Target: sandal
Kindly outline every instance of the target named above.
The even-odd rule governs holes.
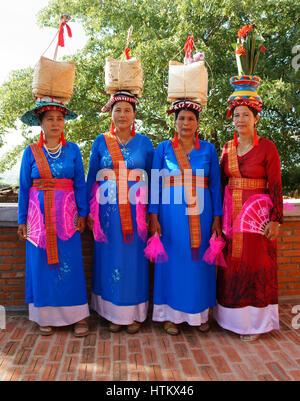
[[[167,334],[171,335],[175,335],[174,336],[179,334],[179,330],[176,324],[172,323],[174,322],[166,321],[168,322],[165,322],[163,327]]]
[[[109,331],[114,333],[118,332],[122,329],[122,325],[111,323],[113,322],[110,322],[109,327]]]
[[[39,326],[39,333],[44,336],[49,336],[53,334],[54,332],[52,327],[48,326]]]
[[[76,323],[75,322],[74,329],[73,333],[75,337],[83,337],[88,335],[89,333],[89,328],[87,322],[83,320],[84,321],[80,321]]]
[[[134,334],[138,332],[141,326],[141,323],[140,322],[134,321],[132,324],[128,325],[126,331],[130,334]]]
[[[254,341],[258,339],[260,335],[258,334],[254,334],[256,335],[240,335],[240,339],[243,341],[248,342]]]
[[[203,333],[205,333],[209,331],[210,330],[210,326],[209,323],[205,322],[207,323],[203,323],[199,326],[197,326],[197,330]]]

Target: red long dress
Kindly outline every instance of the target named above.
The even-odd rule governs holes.
[[[217,298],[218,304],[226,308],[241,308],[249,306],[257,308],[262,308],[272,305],[278,304],[277,263],[277,242],[268,240],[264,235],[253,233],[243,233],[241,261],[237,265],[232,259],[232,238],[226,238],[225,257],[228,265],[225,269],[219,266],[217,278]],[[273,203],[270,216],[271,221],[282,223],[282,191],[280,161],[277,149],[272,141],[261,137],[258,145],[242,156],[238,156],[238,166],[242,178],[263,179],[267,180],[267,189],[247,189],[242,191],[242,204],[252,195],[268,192]],[[223,193],[231,174],[229,168],[228,152],[229,146],[226,142],[221,160],[221,174]]]

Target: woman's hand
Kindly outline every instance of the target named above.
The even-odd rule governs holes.
[[[17,233],[19,237],[20,240],[25,241],[27,236],[27,229],[26,224],[19,224],[18,227]]]
[[[160,223],[159,223],[157,214],[151,213],[149,215],[149,230],[151,235],[153,235],[157,232],[160,237],[161,235],[161,230]]]
[[[221,220],[220,216],[215,216],[213,221],[211,229],[212,233],[216,232],[216,236],[218,237],[221,236],[222,232],[221,225]]]
[[[79,216],[77,222],[77,227],[76,225],[77,232],[78,230],[80,234],[84,232],[86,225],[86,218],[81,216]]]
[[[89,214],[87,218],[87,225],[90,231],[93,231],[94,221],[90,214]]]
[[[279,234],[279,228],[280,224],[277,222],[270,221],[266,226],[264,232],[265,237],[271,241],[276,240]]]

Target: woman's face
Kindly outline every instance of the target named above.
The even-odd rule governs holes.
[[[50,111],[46,111],[40,124],[44,132],[46,140],[49,139],[60,139],[62,133],[64,128],[64,115],[61,111],[55,110],[48,110]]]
[[[192,111],[186,110],[181,110],[179,113],[177,118],[175,122],[175,126],[179,137],[192,137],[196,131],[199,125],[199,123],[195,115]]]
[[[239,134],[246,135],[246,134],[253,135],[254,130],[254,126],[257,122],[259,118],[258,114],[256,117],[255,117],[251,110],[246,106],[239,106],[235,108],[233,118],[234,123],[235,127]]]
[[[132,106],[129,102],[123,101],[118,101],[114,106],[112,110],[112,119],[115,127],[122,131],[129,130],[130,130],[132,124],[135,117],[135,113]]]

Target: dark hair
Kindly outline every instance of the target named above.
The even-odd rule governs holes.
[[[195,116],[197,121],[199,121],[199,112],[196,110],[195,110],[188,108],[182,108],[180,109],[175,111],[175,121],[177,120],[179,113],[183,110],[191,111]]]
[[[258,111],[255,109],[247,105],[246,107],[253,113],[253,114],[255,118],[258,114]],[[235,106],[232,110],[232,116],[234,116],[234,112],[236,108],[236,107],[240,107],[239,106]]]
[[[136,112],[136,104],[132,102],[126,102],[129,103],[132,107],[134,112]],[[113,104],[111,107],[111,111],[112,111],[114,106],[119,102],[122,100],[120,100],[114,103]]]
[[[40,122],[42,122],[44,117],[45,117],[45,114],[50,110],[46,110],[38,114],[38,118]],[[65,117],[64,113],[62,112],[61,112],[63,115]]]

